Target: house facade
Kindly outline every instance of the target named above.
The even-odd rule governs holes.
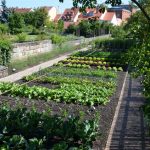
[[[48,15],[50,21],[54,21],[56,16],[57,16],[57,11],[56,7],[51,6],[53,7],[43,6],[45,7],[41,7],[43,8],[47,11]]]
[[[119,25],[118,22],[116,15],[114,12],[107,12],[107,11],[101,16],[100,20],[103,21],[108,22],[114,25]]]

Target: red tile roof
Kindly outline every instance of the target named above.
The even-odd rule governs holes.
[[[54,19],[55,22],[59,21],[62,15],[63,14],[57,14],[55,18]]]
[[[79,8],[73,8],[69,9],[65,9],[64,13],[63,13],[61,18],[65,21],[72,21],[75,17],[79,11]]]
[[[66,29],[71,25],[75,23],[71,22],[66,22],[65,20],[64,25],[64,29]]]
[[[44,8],[46,11],[50,11],[53,7],[49,6],[44,6],[40,8]]]
[[[12,8],[15,12],[22,13],[26,13],[32,11],[32,8]]]
[[[66,22],[65,20],[64,25],[64,29],[66,29],[71,25],[76,25],[76,26],[80,23],[78,22]]]
[[[82,20],[87,20],[91,18],[95,18],[100,19],[100,18],[102,14],[103,13],[98,12],[96,13],[94,13],[93,16],[86,16],[82,14],[79,15],[79,19]]]
[[[106,12],[106,13],[103,19],[101,20],[107,21],[111,21],[112,20],[114,15],[115,15],[115,12]]]

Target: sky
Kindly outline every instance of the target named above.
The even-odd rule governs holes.
[[[64,0],[64,3],[60,3],[59,0],[6,0],[7,6],[10,7],[23,7],[23,8],[27,7],[31,7],[33,8],[43,6],[54,6],[58,9],[61,14],[65,8],[69,8],[72,7],[72,0]],[[128,3],[129,0],[123,0],[123,3]],[[100,3],[104,2],[104,0],[98,0],[99,4]]]

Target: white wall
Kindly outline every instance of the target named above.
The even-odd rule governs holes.
[[[118,25],[118,24],[117,20],[116,15],[114,15],[111,21],[112,24],[114,25]]]
[[[106,15],[107,11],[106,9],[105,12],[101,15],[100,20],[103,20],[105,15]]]
[[[78,18],[81,13],[80,14],[79,10],[75,17],[73,21],[73,22],[77,22]]]
[[[57,14],[57,9],[54,7],[53,7],[49,10],[48,14],[50,21],[53,21]]]

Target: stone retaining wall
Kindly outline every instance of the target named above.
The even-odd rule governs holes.
[[[20,59],[30,56],[35,55],[41,53],[48,52],[52,50],[53,46],[52,42],[49,40],[46,40],[42,41],[29,42],[21,43],[17,43],[13,44],[14,49],[13,47],[12,58],[12,60],[16,59]]]
[[[3,66],[0,66],[0,78],[2,78],[8,76],[8,68]]]

